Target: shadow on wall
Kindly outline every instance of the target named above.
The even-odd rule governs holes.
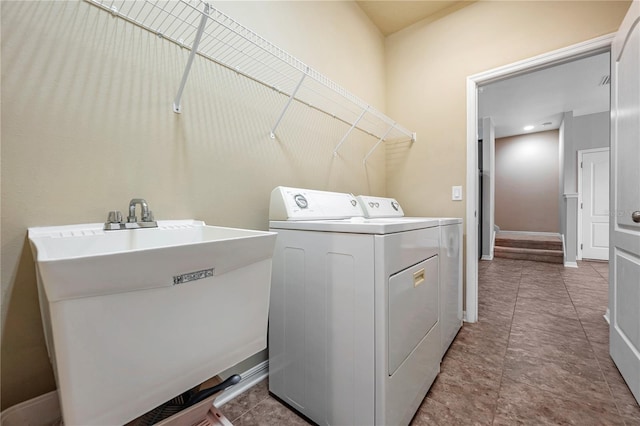
[[[44,342],[44,336],[39,306],[34,263],[28,240],[25,237],[22,251],[15,273],[15,280],[8,302],[8,308],[4,325],[1,346],[2,372],[0,386],[3,390],[1,395],[2,401],[2,407],[9,407],[37,395],[43,394],[56,388],[52,369]],[[24,383],[24,377],[29,377],[30,383]]]
[[[361,161],[378,140],[354,130],[335,157],[332,152],[350,126],[295,101],[276,132],[275,141],[268,135],[288,97],[199,57],[194,63],[182,102],[183,114],[175,114],[171,107],[189,52],[85,2],[2,2],[2,101],[12,107],[2,109],[2,296],[3,318],[1,386],[2,409],[54,389],[55,385],[45,345],[36,287],[35,266],[26,236],[28,227],[105,221],[107,210],[123,210],[130,198],[145,197],[158,219],[199,219],[214,225],[259,229],[267,229],[269,195],[274,186],[283,185],[357,193],[386,194],[385,148],[380,146],[365,165]]]
[[[410,149],[413,143],[410,139],[403,139],[405,140],[388,141],[385,143],[386,155],[386,172],[388,176],[395,175],[398,171],[402,169],[405,164],[410,152]]]

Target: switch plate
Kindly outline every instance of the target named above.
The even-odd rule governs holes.
[[[452,200],[456,201],[460,201],[463,199],[462,194],[462,186],[453,186],[452,189]]]

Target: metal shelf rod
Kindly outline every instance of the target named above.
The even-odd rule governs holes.
[[[333,152],[334,156],[338,154],[337,153],[342,144],[344,143],[348,136],[357,125],[364,116],[367,111],[369,110],[369,106],[366,107],[359,116],[354,122],[338,144],[335,148]]]
[[[275,124],[272,129],[269,136],[273,139],[275,139],[275,131],[280,123],[285,114],[289,107],[297,92],[301,86],[307,74],[303,72],[302,76],[294,90],[290,95],[288,100]]]
[[[366,163],[367,160],[370,156],[385,139],[388,135],[395,127],[395,123],[391,125],[391,126],[387,131],[378,141],[366,155],[364,159],[363,160],[363,164],[367,164]]]
[[[386,138],[397,139],[406,136],[415,142],[415,134],[396,123],[390,118],[325,76],[202,0],[179,0],[168,2],[153,0],[85,0],[111,13],[184,48],[192,47],[189,58],[173,107],[177,113],[181,110],[180,102],[193,59],[198,55],[288,97],[286,108],[271,131],[273,135],[294,100],[316,111],[321,112],[347,125],[349,129],[334,151],[335,154],[355,129],[384,142]],[[300,72],[304,75],[301,82]]]
[[[204,11],[202,14],[198,28],[187,63],[176,97],[173,103],[173,111],[176,113],[181,113],[181,99],[193,61],[198,50],[198,46],[201,40],[202,35],[204,31],[209,13],[210,7],[208,3],[204,3]]]

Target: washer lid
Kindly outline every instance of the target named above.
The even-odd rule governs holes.
[[[282,221],[270,221],[270,229],[276,230],[281,229],[334,232],[347,233],[370,234],[377,234],[381,235],[439,226],[438,219],[412,218],[375,218],[353,217],[353,218],[333,220],[312,220],[296,221],[292,220]]]

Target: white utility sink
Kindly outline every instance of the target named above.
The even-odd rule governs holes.
[[[95,224],[29,228],[29,237],[37,267],[39,295],[49,354],[54,366],[65,424],[123,424],[265,348],[271,272],[271,263],[276,233],[209,226],[202,221],[184,220],[180,221],[158,221],[158,228],[103,231],[103,223]]]

